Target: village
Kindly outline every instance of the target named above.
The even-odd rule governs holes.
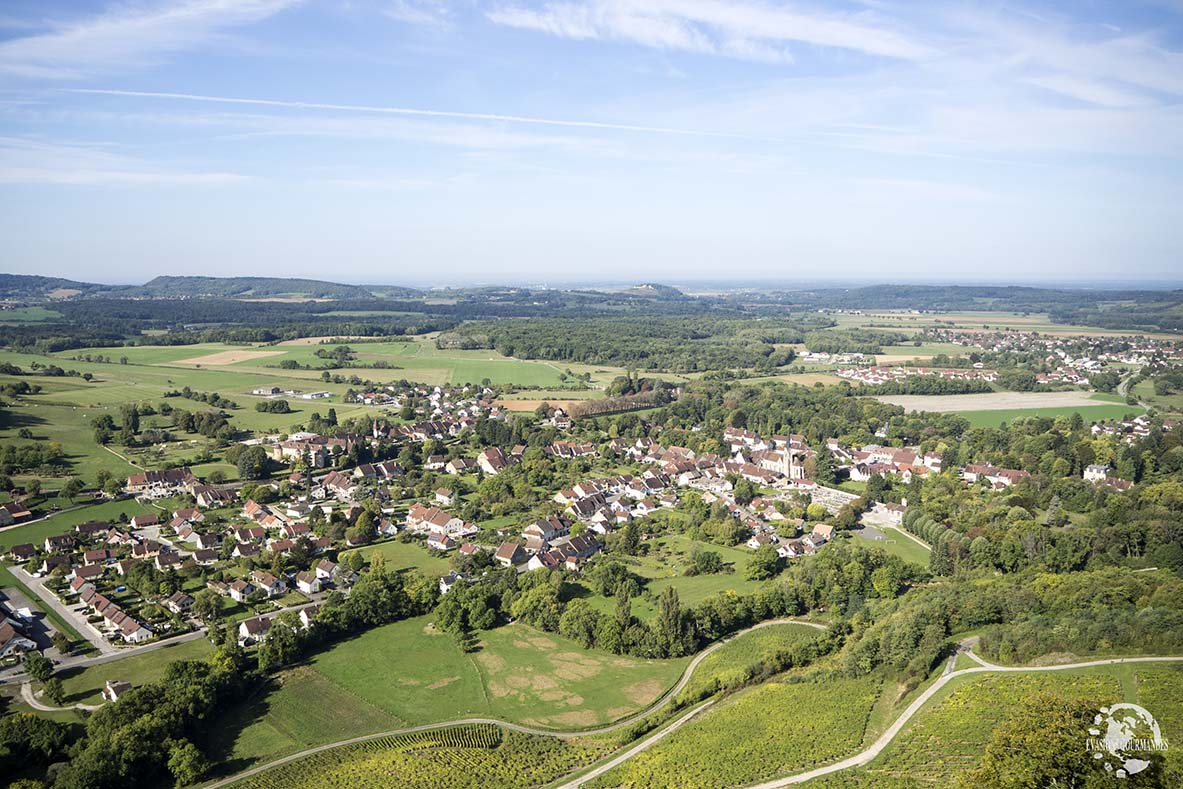
[[[867,502],[857,493],[811,480],[822,454],[838,476],[854,484],[889,478],[904,484],[944,470],[942,454],[913,447],[847,446],[835,439],[813,448],[799,435],[760,436],[742,428],[726,428],[719,438],[720,453],[701,453],[648,438],[573,441],[556,437],[541,453],[555,462],[609,463],[630,472],[586,477],[551,494],[547,514],[512,525],[483,528],[457,514],[459,482],[492,478],[521,463],[528,447],[486,447],[472,456],[461,454],[478,420],[504,420],[505,413],[474,398],[452,398],[439,389],[425,391],[418,422],[375,421],[369,435],[297,433],[248,439],[244,444],[261,447],[273,462],[289,468],[288,476],[248,487],[206,484],[185,467],[129,475],[123,493],[151,509],[122,523],[86,522],[37,544],[13,545],[8,552],[14,571],[44,602],[70,619],[103,654],[162,640],[192,637],[205,629],[214,612],[234,625],[244,647],[264,641],[275,615],[293,609],[308,628],[324,595],[332,589],[347,594],[363,567],[360,548],[398,540],[452,561],[453,569],[437,578],[441,595],[459,583],[480,583],[480,572],[466,571],[465,559],[488,553],[494,565],[526,572],[543,569],[579,575],[619,531],[665,510],[677,510],[688,493],[705,506],[720,507],[734,520],[746,548],[774,550],[782,561],[811,555],[834,539],[836,515],[899,527],[908,503]],[[962,481],[1000,491],[1031,477],[1029,472],[971,463],[957,469]],[[421,471],[439,482],[426,497],[400,487],[409,469],[397,457],[408,444],[443,450],[422,456]],[[9,610],[0,629],[0,657],[43,647],[25,633],[29,623]],[[1131,440],[1149,431],[1149,421],[1143,416],[1125,423],[1093,425],[1093,433]],[[1083,472],[1083,480],[1122,492],[1133,486],[1106,464],[1093,464]],[[573,422],[559,407],[540,413],[538,427],[572,429]],[[379,448],[396,458],[347,465],[360,447]],[[0,514],[17,523],[22,517],[19,505],[7,505]],[[190,502],[169,510],[160,503]]]

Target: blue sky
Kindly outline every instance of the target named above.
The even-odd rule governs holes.
[[[0,8],[0,270],[132,283],[160,274],[313,276],[341,281],[415,284],[778,278],[1039,280],[1179,279],[1183,234],[1183,0],[1027,2],[763,2],[759,0],[332,0],[174,0],[108,3],[7,0]]]

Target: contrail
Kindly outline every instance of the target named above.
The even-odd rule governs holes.
[[[740,134],[714,131],[600,122],[595,121],[555,119],[524,116],[398,107],[357,105],[216,96],[195,94],[107,89],[67,89],[65,92],[118,96],[180,100],[184,101],[276,107],[309,110],[323,110],[487,121],[632,132],[738,139],[770,142],[774,140]]]

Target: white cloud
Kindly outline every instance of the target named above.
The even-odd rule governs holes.
[[[51,26],[47,32],[16,38],[0,43],[0,73],[43,79],[68,79],[151,64],[168,53],[193,49],[207,43],[227,29],[260,21],[294,4],[295,0],[181,0],[154,7],[135,5],[116,5],[96,16]]]
[[[392,19],[410,24],[434,27],[447,27],[450,23],[452,12],[450,7],[446,0],[390,0],[389,5],[384,9],[383,13]]]
[[[723,0],[583,0],[548,2],[538,8],[508,5],[491,10],[486,17],[497,24],[540,31],[563,38],[617,40],[660,49],[716,54],[748,60],[787,62],[793,58],[782,46],[789,42],[855,51],[869,55],[908,60],[930,57],[937,50],[895,31],[888,22],[868,13],[836,14],[771,5],[751,0],[730,3]]]
[[[1145,98],[1097,81],[1061,74],[1024,78],[1026,83],[1088,103],[1115,108],[1145,106],[1149,103]]]

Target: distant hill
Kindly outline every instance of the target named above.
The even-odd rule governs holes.
[[[0,299],[34,300],[51,299],[62,299],[104,290],[107,286],[70,280],[61,278],[32,275],[4,274],[0,272]]]
[[[191,297],[215,297],[239,299],[261,298],[364,299],[373,297],[366,287],[313,280],[264,277],[233,277],[229,278],[190,276],[159,276],[141,286],[128,289],[119,295],[164,298]]]
[[[651,283],[645,283],[636,285],[624,291],[626,294],[630,295],[663,300],[676,300],[687,299],[686,295],[676,288],[666,285]]]

